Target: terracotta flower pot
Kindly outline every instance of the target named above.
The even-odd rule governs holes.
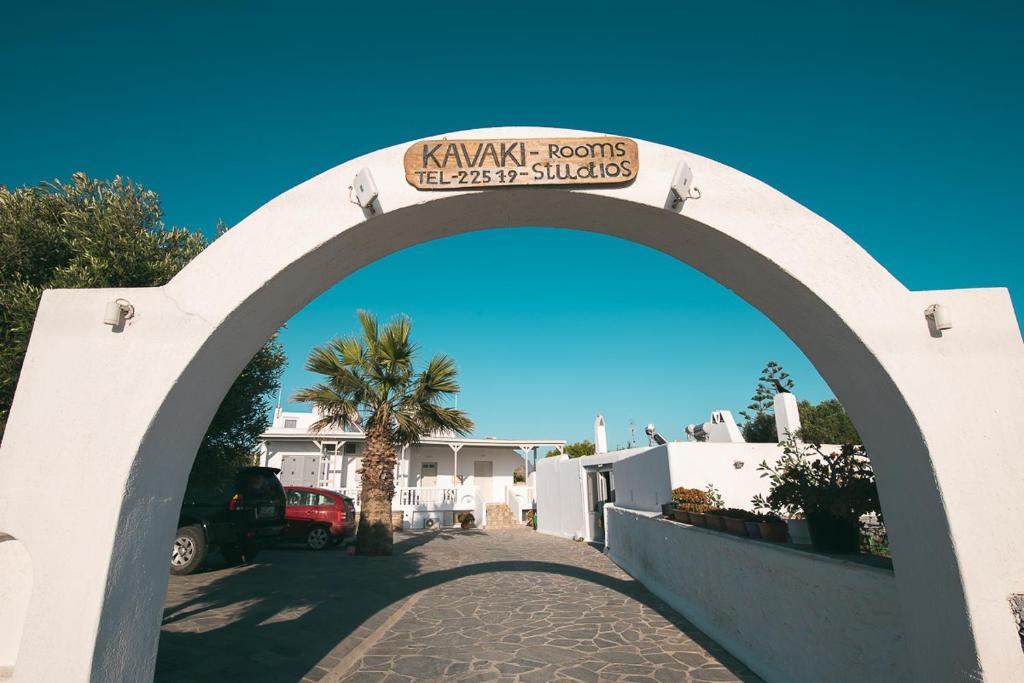
[[[695,526],[702,527],[707,527],[707,522],[706,515],[703,513],[688,512],[689,519],[689,523]]]
[[[760,532],[761,538],[775,542],[786,542],[788,537],[787,532],[787,527],[786,522],[759,522],[757,525]]]
[[[747,533],[744,520],[742,519],[731,517],[723,517],[726,532],[739,536],[746,537]]]
[[[707,521],[707,528],[719,531],[725,531],[725,522],[723,517],[715,514],[705,513],[705,517]]]

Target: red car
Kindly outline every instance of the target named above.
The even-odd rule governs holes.
[[[350,498],[329,490],[308,487],[288,486],[286,490],[285,529],[282,538],[303,539],[312,550],[322,550],[332,543],[338,543],[355,532],[355,510],[353,502]]]

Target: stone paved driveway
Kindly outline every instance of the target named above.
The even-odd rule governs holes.
[[[216,567],[192,577],[171,577],[157,664],[156,681],[182,683],[205,681],[380,681],[385,682],[430,681],[759,681],[750,671],[590,546],[518,530],[514,531],[419,532],[399,535],[394,558],[352,558],[337,550],[315,553],[298,548],[264,551],[251,566],[228,568]]]

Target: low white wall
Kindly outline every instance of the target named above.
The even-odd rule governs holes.
[[[545,458],[538,461],[536,471],[537,530],[547,534],[567,538],[588,538],[588,509],[584,468],[612,463],[616,463],[613,475],[616,479],[615,489],[618,496],[617,472],[621,461],[648,450],[647,448],[619,450],[615,452],[575,458],[564,456]]]
[[[793,683],[900,681],[911,678],[898,608],[896,583],[893,572],[671,522],[643,513],[608,504],[606,511],[609,556],[619,565],[767,681]]]
[[[769,482],[757,469],[763,460],[773,464],[782,456],[782,449],[775,444],[763,443],[719,443],[674,442],[650,449],[615,464],[616,503],[621,507],[637,510],[661,511],[661,504],[671,500],[671,490],[680,486],[703,489],[712,483],[722,495],[726,507],[751,509],[751,499],[756,493],[768,494]],[[823,446],[824,451],[838,450],[839,446]],[[738,469],[736,463],[743,463]]]
[[[585,507],[582,473],[579,461],[584,458],[571,459],[566,456],[546,458],[538,461],[536,471],[537,530],[543,533],[566,538],[584,537],[586,528]]]

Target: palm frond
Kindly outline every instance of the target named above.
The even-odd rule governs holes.
[[[378,322],[376,316],[372,313],[361,309],[356,312],[363,330],[363,341],[368,350],[372,352],[379,339],[378,326]]]
[[[338,338],[332,341],[332,347],[341,360],[343,364],[349,367],[359,367],[365,362],[365,349],[358,339],[352,336],[342,338]]]
[[[439,354],[430,359],[426,367],[417,377],[414,383],[413,393],[417,396],[417,401],[435,401],[441,398],[451,395],[460,391],[460,386],[456,380],[457,374],[456,364],[452,358],[444,354]]]
[[[358,403],[347,396],[338,393],[331,387],[320,383],[310,388],[302,389],[293,394],[293,400],[306,403],[313,403],[322,417],[310,426],[315,433],[331,427],[345,428],[346,422],[352,421],[353,416],[358,415]]]
[[[344,369],[344,365],[334,351],[332,344],[328,344],[323,346],[314,347],[311,351],[305,364],[306,370],[325,376],[331,376],[338,371]]]

